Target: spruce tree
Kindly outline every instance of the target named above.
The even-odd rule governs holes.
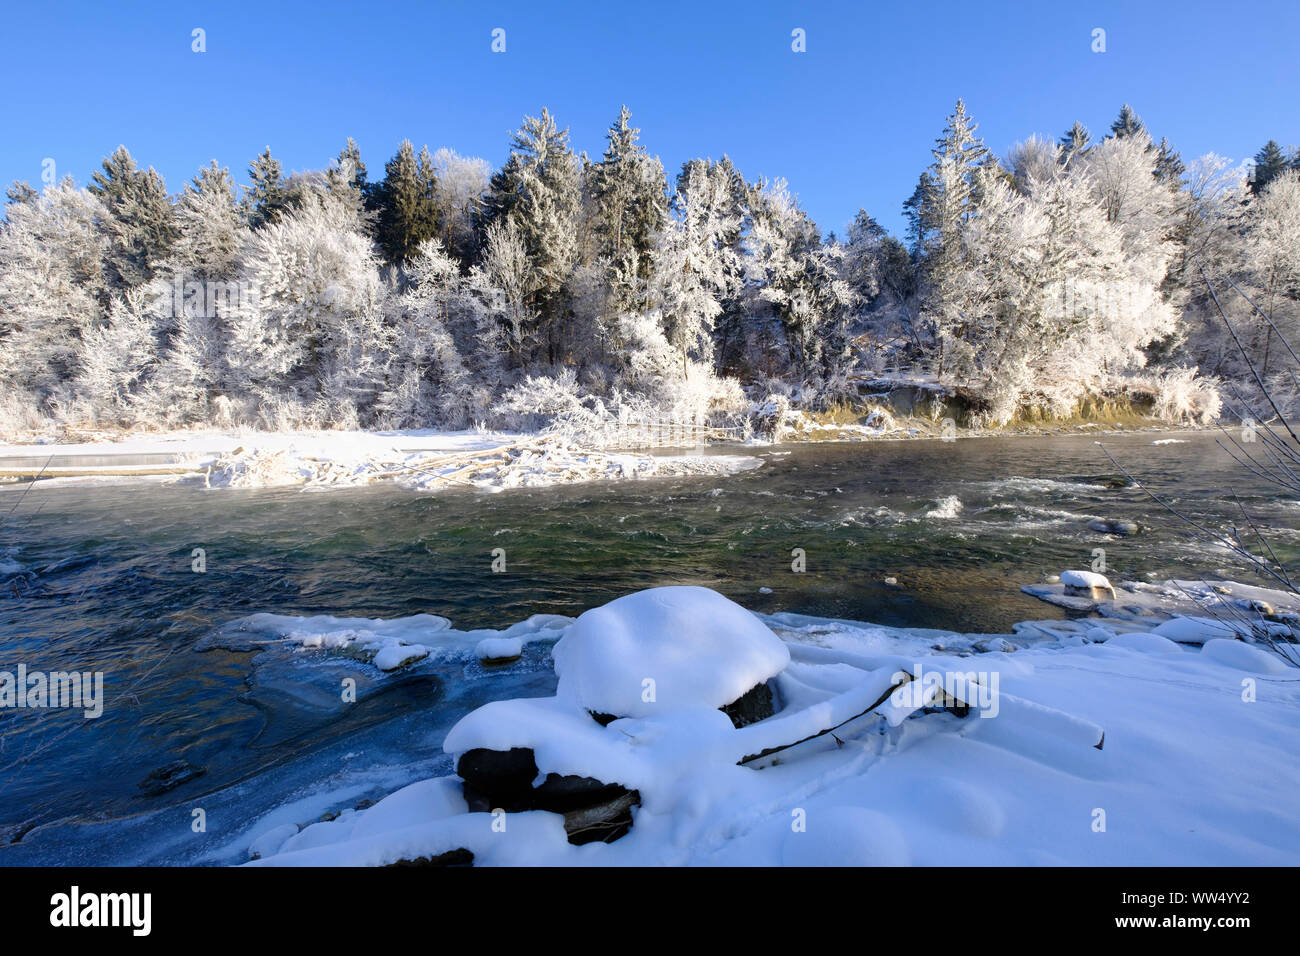
[[[667,213],[666,182],[662,166],[658,160],[648,156],[644,148],[637,142],[639,130],[630,127],[630,111],[624,106],[607,134],[608,146],[601,161],[590,165],[587,178],[593,201],[593,228],[597,242],[596,253],[609,259],[619,270],[629,272],[632,278],[647,279],[654,236],[663,226]]]
[[[1173,148],[1166,138],[1162,138],[1158,147],[1155,162],[1155,174],[1158,179],[1166,184],[1175,191],[1181,189],[1183,176],[1186,172],[1186,167],[1178,153]]]
[[[1146,129],[1140,118],[1128,104],[1124,104],[1117,118],[1112,124],[1110,128],[1112,135],[1122,138],[1134,135]]]
[[[331,198],[349,212],[357,226],[361,228],[367,217],[367,211],[373,203],[373,187],[367,180],[367,170],[355,141],[349,137],[344,148],[339,153],[334,164],[325,172],[325,184]]]
[[[1091,135],[1089,130],[1079,122],[1075,122],[1058,141],[1061,148],[1061,164],[1068,164],[1076,157],[1086,152],[1090,145]]]
[[[581,203],[578,163],[569,147],[567,129],[561,130],[546,108],[539,117],[525,117],[522,126],[513,134],[509,159],[492,178],[483,205],[483,226],[499,221],[513,224],[524,244],[530,265],[528,302],[545,326],[544,336],[549,360],[556,360],[560,345],[557,326],[563,310],[558,295],[570,275],[578,255],[577,237]]]
[[[186,187],[176,206],[176,216],[180,234],[174,248],[174,265],[180,270],[200,278],[229,281],[233,277],[234,263],[245,237],[245,218],[235,196],[235,185],[229,170],[212,160]]]
[[[267,224],[277,222],[283,212],[292,206],[291,195],[283,176],[282,165],[272,156],[269,147],[249,165],[250,184],[244,198],[249,226],[255,229]]]
[[[142,285],[152,279],[162,261],[167,257],[178,234],[169,197],[162,177],[152,168],[141,170],[123,145],[102,163],[102,169],[94,174],[87,190],[102,201],[109,216],[103,225],[108,239],[105,266],[106,277],[112,290],[122,290]]]
[[[424,242],[438,234],[438,212],[435,200],[436,182],[431,158],[426,146],[417,158],[412,143],[406,139],[400,145],[398,151],[385,167],[385,177],[376,190],[377,219],[376,240],[389,264],[398,264],[411,261]]]
[[[1281,147],[1275,140],[1271,140],[1254,155],[1254,167],[1249,183],[1250,192],[1257,195],[1262,192],[1272,180],[1286,170],[1288,164]]]
[[[963,281],[966,273],[963,249],[963,227],[976,213],[983,194],[1000,175],[999,168],[990,151],[976,135],[977,126],[966,113],[964,102],[959,99],[932,154],[934,158],[914,215],[918,250],[923,257],[923,270],[927,290],[923,311],[933,331],[937,348],[937,373],[944,373],[949,343],[966,339],[971,330],[963,299],[968,287]]]

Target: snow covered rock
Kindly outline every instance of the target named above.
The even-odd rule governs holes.
[[[374,665],[385,672],[393,671],[422,660],[428,656],[430,652],[428,648],[420,645],[392,644],[378,650],[373,659]]]
[[[248,850],[249,859],[254,860],[275,854],[289,839],[297,835],[299,828],[296,824],[289,823],[275,827],[254,839]]]
[[[1204,656],[1228,667],[1255,673],[1270,674],[1282,674],[1292,670],[1280,656],[1269,652],[1260,647],[1247,644],[1235,639],[1215,638],[1205,642],[1201,652]]]
[[[1097,600],[1108,598],[1114,600],[1116,596],[1114,589],[1107,578],[1101,574],[1089,571],[1068,570],[1061,573],[1061,582],[1064,586],[1065,595],[1087,597]]]
[[[1153,633],[1178,643],[1203,645],[1208,641],[1216,639],[1235,639],[1240,630],[1249,630],[1242,625],[1234,626],[1224,621],[1201,617],[1188,617],[1178,616],[1155,627]]]
[[[705,587],[674,586],[651,589],[628,595],[582,614],[554,647],[553,654],[559,680],[557,695],[575,701],[591,713],[621,717],[645,717],[701,707],[723,708],[736,702],[782,671],[790,661],[785,644],[747,610]]]
[[[500,637],[496,638],[486,638],[479,643],[476,648],[476,654],[480,661],[487,663],[504,663],[518,659],[522,653],[522,640],[517,637]]]

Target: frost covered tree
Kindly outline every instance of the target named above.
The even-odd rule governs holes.
[[[806,381],[837,369],[844,362],[847,352],[847,323],[853,299],[850,287],[842,277],[841,248],[836,245],[823,246],[817,227],[798,205],[783,180],[776,180],[760,193],[752,214],[754,222],[746,243],[749,251],[748,276],[759,288],[758,298],[770,307],[784,330],[789,368]]]
[[[129,426],[138,421],[155,422],[166,418],[166,402],[149,393],[149,380],[160,359],[160,330],[158,318],[151,313],[152,297],[145,289],[129,289],[112,299],[105,320],[86,332],[74,388],[78,402],[78,419],[101,425]]]
[[[471,281],[461,275],[457,261],[446,253],[436,238],[427,240],[404,267],[404,291],[388,298],[387,309],[391,338],[383,371],[385,387],[376,399],[375,414],[377,423],[388,427],[467,427],[485,417],[493,387],[501,383],[494,350],[483,348],[492,316],[473,292]]]
[[[716,363],[719,369],[748,368],[755,337],[745,303],[744,237],[750,225],[750,197],[753,192],[727,156],[720,160],[693,159],[685,163],[678,175],[671,204],[672,214],[683,226],[686,244],[691,250],[691,268],[720,307],[714,322]],[[672,277],[656,268],[661,281],[672,281]]]
[[[1087,127],[1076,121],[1058,140],[1060,161],[1067,165],[1076,157],[1087,151],[1091,143],[1091,134]]]
[[[484,194],[487,190],[491,171],[488,162],[482,158],[461,156],[452,150],[444,148],[433,153],[432,162],[436,185],[435,197],[441,229],[442,247],[464,263],[470,263],[476,250],[477,237],[475,225]]]
[[[353,423],[373,402],[382,378],[378,370],[390,340],[383,314],[384,291],[379,277],[379,263],[367,238],[347,228],[347,222],[327,207],[316,203],[286,213],[253,234],[241,257],[241,278],[255,293],[233,314],[229,350],[233,387],[256,398],[257,410],[267,423]]]
[[[547,109],[538,117],[527,117],[512,137],[510,158],[492,178],[484,203],[484,223],[500,222],[513,227],[526,250],[529,266],[526,303],[542,324],[538,341],[548,361],[555,362],[561,349],[558,332],[563,309],[561,292],[577,260],[577,236],[581,206],[578,166],[568,144],[568,130],[561,130]]]
[[[657,158],[650,157],[638,142],[639,130],[630,126],[630,112],[625,105],[607,133],[607,147],[601,160],[590,166],[587,177],[593,205],[592,227],[596,240],[596,253],[611,263],[614,286],[635,292],[639,283],[649,278],[655,237],[667,219],[667,185],[662,165]],[[623,302],[629,304],[634,300],[631,296],[623,296]]]
[[[109,288],[117,292],[143,285],[152,279],[169,253],[177,234],[170,201],[162,177],[152,168],[141,170],[124,146],[119,146],[94,175],[88,190],[102,202],[106,214],[103,223],[108,242],[105,260],[106,281]]]
[[[971,333],[972,287],[965,279],[964,227],[974,215],[982,191],[994,177],[991,152],[976,135],[977,125],[968,117],[963,100],[959,100],[932,152],[935,161],[922,179],[913,214],[918,256],[923,257],[922,275],[924,286],[919,318],[927,326],[932,361],[939,376],[951,371],[950,353],[955,350],[970,354],[967,339]]]
[[[201,278],[231,278],[235,261],[247,235],[245,220],[236,198],[234,182],[228,170],[212,160],[185,188],[175,206],[175,218],[178,234],[172,249],[170,267]]]
[[[0,388],[5,391],[6,406],[30,406],[35,414],[58,418],[70,406],[71,382],[79,372],[83,341],[100,319],[103,301],[108,297],[104,267],[109,240],[100,226],[109,214],[99,198],[65,180],[34,199],[10,203],[6,208],[6,221],[0,228]]]
[[[1266,188],[1256,195],[1246,212],[1243,223],[1246,247],[1249,251],[1247,279],[1258,295],[1252,297],[1256,306],[1264,313],[1259,318],[1263,340],[1254,350],[1263,377],[1268,377],[1272,354],[1278,345],[1274,325],[1287,341],[1295,342],[1300,328],[1300,226],[1300,173],[1288,169],[1273,177]]]
[[[249,171],[250,184],[246,189],[243,200],[249,225],[255,229],[277,221],[282,213],[292,207],[292,198],[286,186],[280,162],[272,156],[269,146],[250,164]]]
[[[521,231],[513,221],[507,219],[493,222],[486,228],[486,241],[480,263],[473,268],[470,276],[471,286],[493,319],[494,334],[486,342],[508,357],[508,364],[513,367],[522,367],[534,350],[539,319],[531,304],[533,285],[532,264]]]

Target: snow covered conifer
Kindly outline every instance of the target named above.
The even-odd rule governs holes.
[[[639,130],[630,127],[630,111],[624,106],[607,134],[608,145],[602,159],[589,167],[588,181],[594,205],[594,228],[597,238],[597,254],[609,260],[620,276],[615,279],[616,284],[626,286],[635,280],[648,278],[654,237],[663,226],[667,216],[666,180],[661,162],[649,155],[637,141]]]
[[[568,130],[561,130],[547,109],[538,117],[527,117],[512,137],[510,158],[492,178],[484,204],[485,223],[504,221],[514,226],[527,252],[530,267],[527,300],[544,324],[539,345],[545,349],[547,359],[554,362],[559,352],[558,326],[562,307],[558,297],[576,262],[578,225],[581,204],[578,165],[568,145]]]
[[[1252,193],[1257,195],[1263,192],[1270,183],[1287,168],[1288,164],[1282,149],[1275,140],[1270,140],[1254,155],[1253,170],[1250,180],[1250,189]]]
[[[291,197],[287,189],[280,162],[272,156],[269,146],[249,165],[250,184],[244,197],[247,217],[250,227],[255,229],[277,221],[282,213],[292,205]]]
[[[1145,126],[1132,108],[1126,103],[1122,107],[1118,116],[1109,129],[1114,137],[1121,138],[1133,136],[1146,132]]]
[[[178,235],[171,205],[162,177],[152,168],[141,170],[124,146],[119,146],[94,175],[87,190],[102,201],[107,215],[103,224],[108,240],[105,263],[106,278],[110,287],[119,291],[143,285],[153,278]]]
[[[174,245],[172,259],[178,269],[197,278],[233,279],[234,262],[247,235],[243,216],[235,196],[235,185],[228,169],[220,167],[214,159],[186,186],[175,207],[175,212],[179,235]]]
[[[1075,122],[1058,141],[1061,162],[1067,164],[1090,147],[1091,141],[1091,132],[1079,122]]]

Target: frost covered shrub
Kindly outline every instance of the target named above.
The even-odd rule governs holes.
[[[1215,382],[1200,376],[1194,368],[1177,368],[1159,375],[1155,378],[1153,411],[1162,420],[1180,422],[1185,421],[1208,425],[1218,418],[1222,407],[1222,400]]]
[[[603,404],[597,397],[583,394],[573,370],[566,368],[555,376],[531,376],[505,393],[492,409],[505,428],[533,428],[555,424],[562,430],[575,431],[600,428],[610,420]]]

